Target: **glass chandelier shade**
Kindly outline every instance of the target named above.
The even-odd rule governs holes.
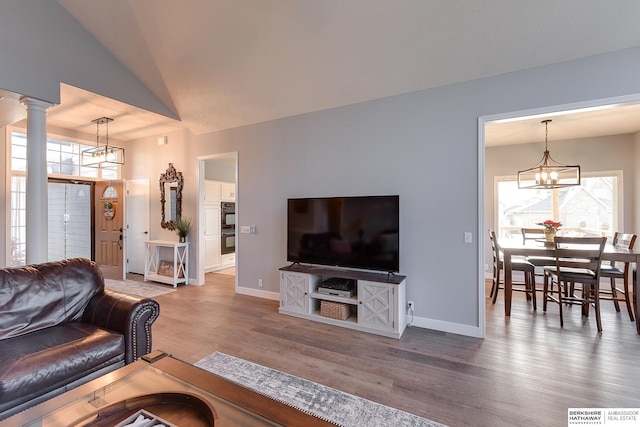
[[[108,123],[114,120],[106,117],[102,117],[91,121],[96,124],[96,147],[82,151],[81,156],[81,166],[88,167],[93,167],[97,168],[104,165],[122,166],[125,160],[124,153],[124,149],[120,147],[109,145],[108,128]],[[100,146],[100,124],[106,124],[106,140],[105,145]]]
[[[542,159],[536,166],[524,170],[518,171],[518,188],[525,189],[549,189],[567,187],[580,185],[580,165],[564,165],[557,162],[551,157],[548,148],[548,124],[552,120],[544,120],[545,128],[546,132],[545,139],[545,150]]]

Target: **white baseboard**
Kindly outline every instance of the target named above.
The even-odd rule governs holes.
[[[275,292],[267,291],[251,288],[241,287],[237,286],[236,289],[236,293],[246,295],[262,298],[278,301],[280,300],[280,292]]]
[[[468,336],[479,338],[482,338],[480,327],[475,326],[465,325],[425,318],[419,317],[414,317],[410,327],[416,327],[435,330],[449,333],[453,333]],[[411,316],[406,316],[407,326],[411,320]]]

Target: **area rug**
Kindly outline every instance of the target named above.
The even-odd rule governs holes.
[[[122,280],[105,279],[105,288],[114,291],[131,295],[148,298],[153,298],[157,296],[173,292],[177,289],[170,285],[166,285],[158,283],[146,282],[141,282],[130,280],[120,281]]]
[[[194,365],[276,400],[294,407],[340,426],[348,427],[401,426],[443,426],[442,424],[362,398],[279,371],[219,352],[215,352],[195,363]]]

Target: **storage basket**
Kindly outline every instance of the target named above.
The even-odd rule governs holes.
[[[157,274],[162,276],[173,277],[174,275],[174,261],[169,261],[162,260],[159,262]],[[179,278],[184,278],[184,274],[182,269],[179,268],[182,266],[178,266],[179,270],[178,275]]]
[[[350,317],[350,312],[348,304],[334,302],[330,301],[322,300],[320,306],[320,315],[327,317],[336,319],[341,320],[345,320]]]

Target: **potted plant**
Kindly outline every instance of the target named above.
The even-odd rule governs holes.
[[[175,222],[175,229],[176,233],[179,237],[179,242],[184,243],[190,231],[191,225],[191,219],[187,218],[178,217]]]

